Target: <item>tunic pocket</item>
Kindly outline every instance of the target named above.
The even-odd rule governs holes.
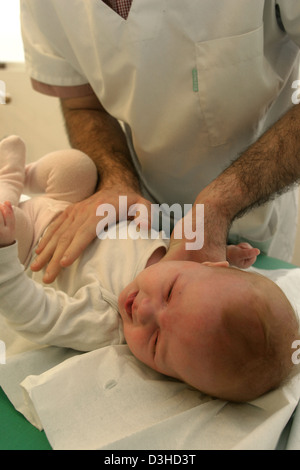
[[[282,85],[282,80],[271,67],[264,55],[264,39],[263,26],[255,30],[241,35],[212,40],[195,44],[196,50],[197,72],[199,101],[206,124],[211,146],[218,146],[226,143],[237,136],[245,141],[251,139],[256,132],[260,121],[277,96]]]

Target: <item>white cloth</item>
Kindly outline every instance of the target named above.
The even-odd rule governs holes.
[[[194,449],[198,450],[235,449],[275,449],[281,433],[299,401],[299,376],[290,381],[288,385],[266,395],[252,402],[240,405],[213,399],[191,389],[182,383],[171,381],[138,363],[128,351],[127,346],[113,346],[70,359],[41,376],[30,376],[21,384],[27,393],[27,399],[35,413],[39,416],[50,442],[55,449],[172,449],[177,450]]]
[[[292,84],[298,77],[298,68],[300,37],[300,4],[294,0],[244,0],[240,2],[233,0],[207,0],[183,2],[179,0],[134,0],[126,22],[102,1],[78,0],[73,8],[68,1],[21,0],[22,26],[26,60],[31,77],[37,81],[65,88],[89,84],[107,111],[125,124],[129,145],[147,195],[160,203],[193,203],[197,194],[286,111],[292,106]],[[292,192],[283,196],[280,202],[275,201],[252,213],[233,226],[232,235],[255,241],[267,252],[272,241],[288,222],[289,229],[286,233],[285,248],[280,253],[281,241],[275,241],[273,250],[268,253],[289,260],[293,253],[296,213],[291,203],[295,198]],[[285,34],[276,21],[276,2],[280,7]]]
[[[130,224],[126,221],[118,224],[119,233],[117,239],[109,238],[115,235],[113,226],[107,233],[107,238],[103,240],[96,239],[70,268],[61,273],[51,287],[42,285],[43,271],[34,273],[28,268],[26,272],[18,260],[17,244],[0,249],[0,312],[14,329],[30,341],[41,344],[66,347],[82,351],[88,351],[109,345],[125,343],[121,318],[118,312],[118,295],[136,276],[145,266],[152,253],[160,246],[167,247],[167,242],[157,235],[157,239],[146,238],[130,239],[127,229]]]
[[[80,355],[74,351],[51,347],[19,354],[9,358],[6,365],[0,366],[0,384],[16,408],[24,414],[39,429],[44,429],[53,449],[99,449],[112,450],[145,449],[152,450],[251,449],[275,449],[281,434],[293,414],[300,397],[300,373],[296,370],[294,376],[281,387],[249,403],[235,404],[213,399],[181,383],[161,375],[142,364],[130,354],[127,345],[114,345]],[[299,291],[300,269],[291,270],[257,271],[271,278],[282,288],[298,312],[300,312],[300,296]],[[300,449],[300,418],[296,412],[287,448]]]

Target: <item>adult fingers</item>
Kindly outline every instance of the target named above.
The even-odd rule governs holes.
[[[40,254],[54,237],[58,239],[60,235],[56,233],[62,226],[65,221],[68,217],[68,215],[70,208],[67,208],[66,210],[56,217],[54,221],[50,224],[40,241],[35,251],[38,254]]]
[[[60,262],[61,266],[64,267],[70,266],[81,254],[90,243],[95,239],[96,235],[96,220],[90,220],[85,223],[75,234],[71,242],[68,246]]]

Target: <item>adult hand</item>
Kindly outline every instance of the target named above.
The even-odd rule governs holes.
[[[199,262],[201,263],[206,261],[217,262],[226,260],[227,237],[229,226],[228,220],[216,207],[208,203],[202,202],[195,203],[192,209],[187,213],[185,217],[176,224],[171,237],[170,247],[163,260],[182,260]]]
[[[299,161],[300,141],[299,137],[300,121],[300,105],[293,107],[276,123],[244,152],[226,169],[202,191],[201,190],[194,204],[201,203],[205,204],[204,231],[204,245],[201,250],[189,251],[185,248],[186,240],[171,240],[170,250],[164,259],[190,259],[196,261],[224,261],[226,257],[226,239],[231,224],[234,219],[244,214],[252,208],[268,202],[274,194],[281,194],[300,180],[300,166]]]
[[[194,261],[202,263],[209,260],[217,262],[220,261],[224,261],[224,257],[231,265],[243,269],[248,268],[254,264],[260,252],[260,250],[251,246],[249,243],[243,242],[236,245],[226,245],[226,236],[224,243],[222,240],[222,232],[217,230],[221,227],[214,227],[214,233],[211,229],[214,226],[206,227],[206,234],[209,238],[209,242],[203,245],[203,247],[196,250],[189,250],[188,248],[190,243],[186,238],[182,239],[175,239],[173,234],[169,251],[163,259],[184,260]],[[197,237],[195,237],[194,244],[197,248]],[[180,221],[180,228],[185,221]],[[209,219],[206,224],[210,224]],[[199,232],[198,234],[198,243],[199,241]],[[203,230],[201,226],[199,230]],[[218,239],[220,243],[217,242]]]
[[[85,200],[70,206],[52,222],[38,245],[36,252],[38,255],[31,267],[32,271],[38,271],[48,264],[43,280],[46,284],[54,281],[62,268],[70,266],[96,237],[96,228],[103,217],[96,215],[97,210],[101,204],[111,204],[115,208],[117,220],[113,220],[112,223],[116,223],[119,219],[119,196],[125,192],[115,187],[108,189],[103,189],[93,195],[89,198]],[[127,204],[128,208],[135,204],[142,204],[147,207],[149,215],[151,213],[150,208],[150,202],[137,193],[131,190],[127,190]],[[128,210],[123,212],[122,216],[127,216]]]

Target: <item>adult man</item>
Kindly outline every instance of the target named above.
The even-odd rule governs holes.
[[[133,0],[127,19],[123,18],[107,4],[117,7],[118,1],[84,0],[46,0],[21,0],[24,49],[35,89],[61,97],[63,110],[72,146],[84,151],[96,162],[99,172],[99,193],[60,216],[39,246],[39,256],[33,269],[38,269],[49,260],[46,282],[52,282],[61,267],[69,265],[95,236],[96,208],[102,203],[111,203],[117,206],[120,195],[128,195],[128,204],[156,202],[169,204],[200,203],[205,204],[205,242],[202,251],[186,251],[181,240],[173,240],[168,256],[200,261],[225,259],[226,237],[233,220],[247,209],[263,203],[295,183],[300,177],[299,148],[300,109],[292,103],[293,85],[297,80],[300,39],[300,3],[293,0],[213,0],[188,1],[173,0]],[[271,254],[276,253],[283,258],[291,257],[295,223],[295,195],[290,192],[270,204],[260,207],[233,223],[229,236],[234,240],[247,239]],[[126,137],[117,121],[123,121],[126,131]]]

